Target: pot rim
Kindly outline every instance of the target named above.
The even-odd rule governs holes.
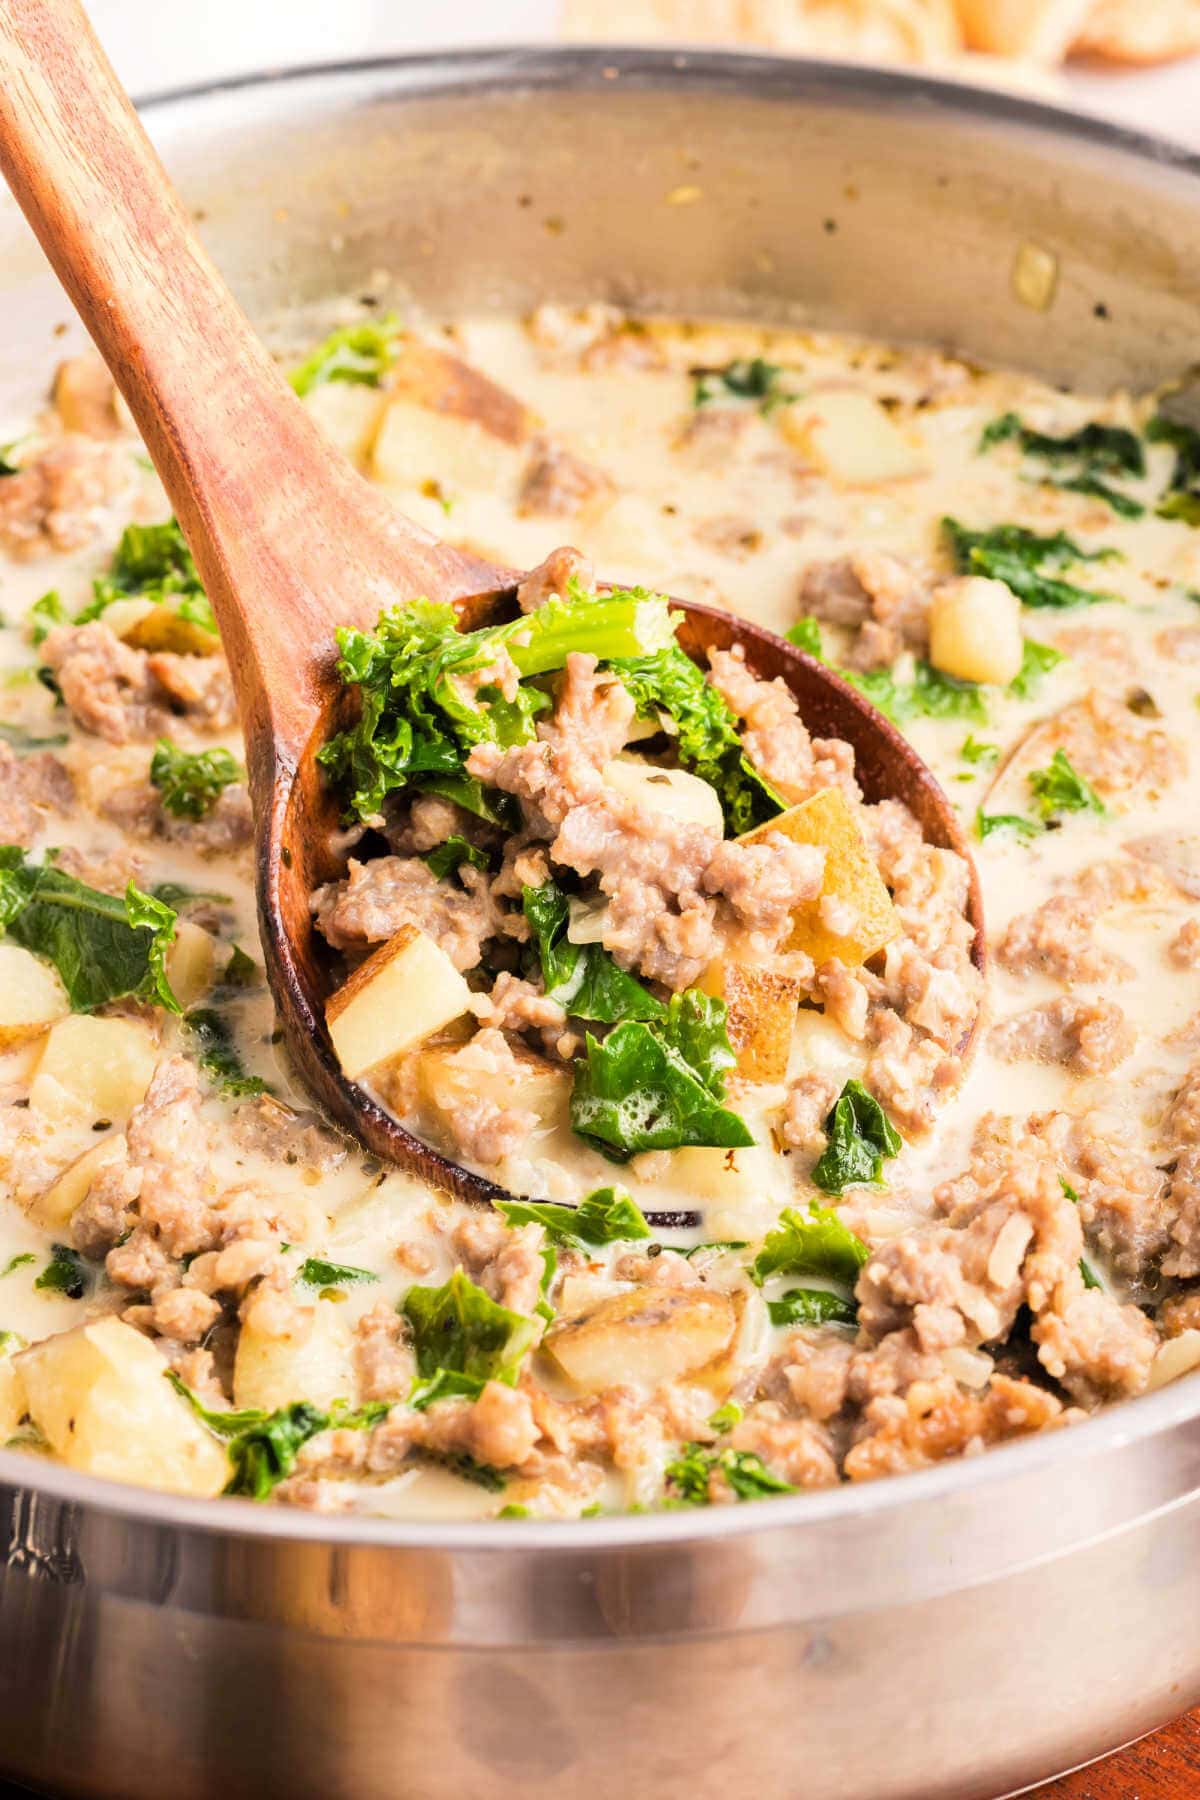
[[[920,1472],[774,1499],[767,1504],[684,1509],[653,1514],[612,1514],[581,1520],[462,1521],[312,1513],[233,1498],[199,1500],[76,1472],[27,1453],[0,1449],[0,1486],[163,1528],[218,1536],[456,1552],[598,1552],[730,1539],[852,1520],[866,1522],[976,1494],[990,1485],[1032,1479],[1071,1460],[1098,1462],[1144,1440],[1182,1428],[1200,1416],[1199,1370],[1153,1393],[1121,1402],[1068,1430],[1047,1432]],[[407,91],[421,93],[615,86],[623,79],[688,92],[720,88],[768,99],[885,102],[917,114],[940,111],[1002,128],[1022,128],[1188,177],[1200,178],[1200,154],[1163,138],[1065,106],[923,72],[738,52],[609,46],[516,45],[326,61],[240,73],[138,96],[137,107],[168,125],[173,111],[248,91],[260,97],[313,83],[335,88],[394,75]]]

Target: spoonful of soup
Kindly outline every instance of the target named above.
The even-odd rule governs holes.
[[[255,821],[256,885],[266,967],[291,1061],[317,1104],[372,1151],[469,1200],[598,1194],[636,1179],[688,1194],[742,1160],[769,1186],[804,1129],[827,1138],[826,1192],[873,1174],[898,1145],[894,1109],[917,1131],[930,1123],[905,1087],[914,1030],[891,1011],[865,1054],[869,1015],[913,978],[896,893],[917,848],[944,851],[955,915],[943,962],[959,998],[917,1045],[927,1091],[952,1087],[972,1042],[980,1000],[984,942],[978,884],[955,812],[909,743],[853,687],[795,645],[713,608],[604,584],[578,552],[560,548],[525,576],[434,536],[404,516],[329,443],[257,338],[212,266],[75,0],[11,0],[0,20],[0,166],[120,387],[175,508],[215,615],[239,702]],[[375,374],[420,390],[430,416],[469,403],[503,415],[508,398],[442,348],[396,338]],[[353,362],[364,350],[349,329],[324,352]]]

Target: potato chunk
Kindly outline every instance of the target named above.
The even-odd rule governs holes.
[[[95,1119],[124,1119],[144,1097],[158,1058],[158,1048],[150,1027],[138,1020],[72,1014],[56,1023],[49,1031],[30,1090],[30,1106],[47,1118],[60,1119],[89,1115]]]
[[[696,1288],[674,1289],[651,1287],[621,1292],[572,1317],[559,1319],[546,1335],[544,1347],[579,1390],[594,1393],[615,1385],[657,1386],[698,1370],[719,1357],[732,1340],[737,1321],[733,1303],[727,1295]]]
[[[730,1044],[737,1057],[737,1073],[749,1082],[781,1082],[786,1076],[796,1016],[804,990],[798,978],[774,969],[722,961],[711,964],[698,984],[705,992],[724,999],[727,1007],[726,1023]]]
[[[27,1410],[62,1463],[87,1473],[179,1493],[210,1497],[222,1492],[230,1473],[225,1448],[203,1427],[165,1378],[167,1365],[161,1353],[139,1332],[112,1316],[51,1336],[19,1354],[14,1361],[24,1387]]]
[[[123,1133],[113,1133],[93,1145],[72,1163],[29,1207],[29,1217],[48,1232],[63,1234],[73,1215],[105,1168],[123,1159],[126,1148],[126,1140]]]
[[[55,970],[26,949],[14,944],[0,943],[0,1046],[7,1046],[37,1035],[68,1014],[70,1009],[65,992]]]
[[[535,417],[516,399],[476,369],[444,351],[410,338],[401,345],[389,376],[386,408],[371,452],[375,477],[391,485],[419,489],[432,479],[449,488],[515,490],[524,457],[524,447],[536,425]]]
[[[682,822],[692,823],[724,836],[724,817],[719,796],[710,784],[683,769],[664,769],[633,756],[622,755],[609,761],[602,771],[605,783],[649,811],[662,813]]]
[[[796,842],[821,846],[827,851],[821,896],[796,907],[792,932],[784,950],[807,952],[818,966],[834,957],[849,966],[859,966],[900,933],[900,920],[859,827],[842,792],[827,788],[742,837],[741,842],[753,842],[776,830]]]
[[[933,594],[929,613],[930,661],[939,670],[960,680],[1008,685],[1020,671],[1024,647],[1019,599],[1005,583],[979,576],[968,576],[942,583]]]
[[[921,474],[928,468],[927,458],[892,420],[877,400],[862,390],[846,388],[812,395],[777,410],[775,416],[782,432],[833,481],[845,486],[873,486]]]
[[[172,991],[181,1005],[186,1009],[194,1005],[209,988],[213,978],[216,944],[212,935],[191,921],[180,919],[176,922],[175,935],[166,955],[166,973]]]
[[[330,381],[309,390],[302,401],[326,437],[352,461],[360,466],[369,458],[386,402],[383,391],[365,384]]]
[[[216,655],[220,648],[219,636],[203,625],[185,616],[177,599],[155,602],[144,597],[130,597],[112,602],[103,612],[103,624],[130,646],[152,652],[168,651],[181,654]]]
[[[471,991],[451,960],[426,933],[406,925],[371,955],[327,1001],[326,1016],[333,1045],[345,1074],[351,1079],[423,1041],[470,1009]]]
[[[269,1412],[302,1398],[326,1408],[336,1399],[356,1401],[357,1387],[350,1326],[342,1316],[344,1308],[329,1300],[316,1302],[297,1331],[285,1336],[272,1336],[255,1327],[253,1308],[242,1325],[235,1359],[233,1378],[234,1403],[238,1407],[260,1407]]]
[[[492,437],[515,446],[524,443],[536,427],[536,418],[519,400],[479,370],[445,350],[409,336],[398,345],[387,383],[390,402],[401,399],[430,412],[472,423]]]
[[[536,1113],[541,1123],[547,1127],[566,1122],[571,1080],[569,1072],[515,1040],[510,1049],[518,1071],[516,1076],[508,1065],[497,1069],[472,1059],[469,1045],[435,1046],[419,1054],[417,1069],[422,1099],[430,1108],[451,1118],[473,1099],[483,1098],[503,1107],[517,1106]]]

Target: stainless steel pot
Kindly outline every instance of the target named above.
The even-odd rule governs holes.
[[[445,1800],[755,1795],[764,1800],[990,1800],[1113,1748],[1200,1699],[1200,1378],[1077,1428],[899,1481],[728,1510],[564,1524],[402,1525],[161,1498],[0,1453],[0,1771],[65,1795],[221,1800]],[[1152,384],[1191,361],[1200,284],[1200,183],[1197,166],[1159,146],[1051,110],[930,81],[764,59],[605,52],[506,52],[377,64],[238,83],[154,102],[147,115],[223,266],[255,314],[402,274],[414,298],[440,311],[570,297],[805,319],[945,345],[1067,382]],[[36,400],[66,307],[12,211],[1,211],[0,397],[18,413]],[[1011,279],[1023,242],[1057,258],[1057,289],[1046,311],[1021,303]]]

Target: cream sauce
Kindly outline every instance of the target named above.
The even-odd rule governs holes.
[[[1145,518],[1130,522],[1095,501],[1036,484],[1011,446],[979,455],[982,427],[1010,408],[1036,427],[1063,433],[1093,419],[1136,426],[1148,409],[1130,397],[1065,396],[1016,374],[977,371],[936,355],[722,322],[649,326],[650,366],[579,367],[592,322],[550,315],[538,331],[504,317],[463,320],[441,341],[534,409],[559,441],[609,476],[610,493],[566,520],[519,513],[521,455],[474,432],[430,438],[435,449],[385,486],[420,523],[517,566],[531,566],[565,538],[591,557],[602,578],[720,604],[782,632],[798,620],[800,575],[807,566],[865,547],[890,550],[936,578],[949,572],[937,525],[945,513],[979,526],[1010,520],[1118,549],[1122,560],[1087,565],[1069,578],[1118,593],[1119,601],[1065,612],[1024,611],[1025,633],[1068,652],[1028,701],[990,691],[988,726],[919,719],[907,731],[969,825],[977,811],[1028,811],[1028,792],[961,756],[969,732],[998,746],[1002,759],[1035,724],[1095,687],[1120,699],[1135,683],[1153,696],[1161,727],[1195,759],[1200,742],[1200,663],[1155,640],[1168,627],[1200,628],[1200,533],[1152,514],[1173,453],[1150,445],[1146,479],[1126,486],[1151,504]],[[1133,966],[1128,979],[1078,991],[1117,1000],[1136,1030],[1136,1046],[1115,1075],[1083,1079],[1038,1063],[1000,1061],[983,1041],[964,1085],[927,1139],[907,1143],[889,1168],[887,1192],[849,1194],[843,1216],[875,1242],[932,1212],[932,1187],[965,1167],[979,1118],[1099,1106],[1119,1116],[1134,1143],[1143,1140],[1195,1055],[1200,1037],[1181,1030],[1200,1010],[1200,972],[1175,966],[1166,950],[1183,923],[1200,918],[1200,902],[1165,882],[1154,901],[1105,914],[1096,936]],[[285,1199],[294,1230],[289,1258],[321,1254],[374,1271],[380,1279],[323,1299],[351,1323],[378,1301],[397,1302],[413,1280],[413,1250],[431,1284],[450,1274],[447,1204],[400,1174],[379,1172],[352,1149],[319,1169],[249,1151],[226,1138],[210,1172],[214,1191],[245,1181]],[[709,451],[687,434],[694,421],[691,369],[760,355],[787,368],[800,396],[855,385],[880,400],[913,449],[919,472],[878,486],[838,485],[801,453],[782,428],[781,411],[721,401],[742,423]],[[1190,833],[1196,820],[1187,780],[1126,807],[1117,797],[1104,817],[1073,814],[1028,846],[999,833],[976,845],[991,943],[1065,882],[1149,832]],[[160,519],[167,509],[156,481],[131,459],[130,483],[86,551],[23,565],[0,559],[0,717],[33,730],[60,731],[63,715],[37,680],[23,619],[35,598],[55,586],[73,613],[129,518]],[[756,1152],[685,1152],[641,1199],[654,1207],[699,1206],[702,1238],[759,1238],[794,1195],[778,1157]],[[0,1326],[34,1341],[119,1302],[107,1289],[75,1302],[34,1287],[52,1239],[10,1202],[0,1217]],[[202,858],[175,845],[140,845],[151,879],[217,889],[230,897],[221,937],[256,953],[251,871],[247,857]],[[391,1514],[495,1512],[500,1501],[437,1468],[414,1468],[364,1489],[357,1503]],[[553,1196],[613,1182],[614,1168],[564,1132],[513,1173],[516,1185]],[[269,999],[261,985],[239,1005],[237,1040],[248,1069],[265,1076],[283,1102],[305,1106],[277,1052]],[[75,731],[63,753],[81,788],[145,769],[149,746],[116,752]],[[993,959],[989,987],[990,1017],[999,1022],[1063,991],[1045,977],[1011,974]],[[88,810],[48,823],[39,846],[74,844],[94,856],[119,847],[123,834]],[[313,406],[342,439],[362,444],[364,390],[319,391]],[[0,1090],[11,1099],[24,1093],[39,1051],[36,1042],[0,1054]],[[857,1049],[846,1041],[825,1047],[841,1075],[860,1067]],[[176,1025],[159,1021],[164,1049],[179,1041]],[[1108,639],[1085,647],[1074,635],[1085,628]],[[798,1042],[792,1073],[814,1052]],[[224,1102],[209,1098],[206,1113],[223,1120]]]

